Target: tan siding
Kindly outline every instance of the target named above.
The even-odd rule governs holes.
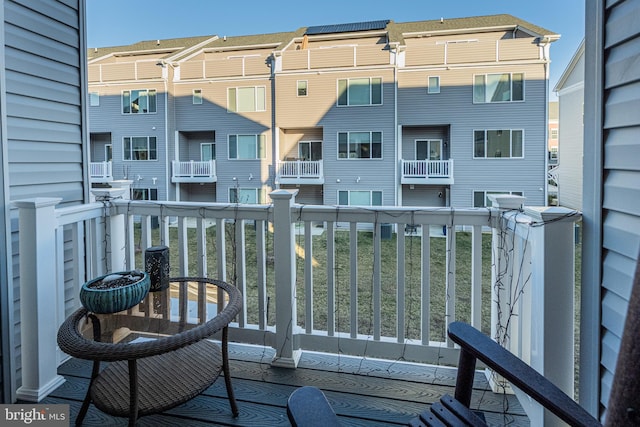
[[[244,65],[245,75],[262,75],[270,73],[270,68],[267,63],[267,58],[263,56],[257,57],[246,57]]]
[[[91,82],[96,82],[100,81],[101,74],[101,70],[100,65],[89,65],[88,68],[88,81]]]
[[[373,46],[357,46],[356,51],[357,66],[378,65],[390,64],[390,57],[389,50],[383,45],[375,45]]]
[[[242,76],[242,58],[232,58],[234,59],[216,60],[211,60],[205,61],[205,77],[208,78]]]
[[[126,63],[106,64],[102,64],[102,81],[108,81],[131,80],[135,79],[135,64],[130,62]]]
[[[203,78],[204,74],[204,62],[192,60],[180,63],[180,79],[199,79]]]
[[[294,70],[307,69],[309,65],[309,50],[302,50],[298,51],[289,51],[283,52],[282,59],[282,66],[283,70]]]
[[[445,58],[445,45],[443,44],[436,45],[435,43],[416,43],[407,41],[407,46],[405,62],[405,66],[429,65],[444,64]]]
[[[310,74],[298,76],[277,76],[276,81],[276,97],[278,101],[276,122],[280,128],[301,127],[314,127],[318,125],[328,110],[335,106],[337,89],[336,89],[338,74],[330,74],[322,75]],[[296,82],[300,79],[308,80],[308,97],[297,97]]]
[[[280,131],[280,155],[281,159],[285,159],[289,157],[298,157],[298,142],[303,141],[322,141],[323,137],[323,132],[322,128],[307,129],[285,129]]]
[[[162,77],[162,67],[158,65],[156,61],[141,61],[136,63],[137,71],[137,79],[156,79]]]
[[[496,61],[496,42],[492,40],[483,40],[481,41],[475,41],[455,43],[449,43],[447,46],[447,64],[463,63]]]
[[[311,69],[335,67],[350,67],[354,65],[354,47],[335,47],[337,48],[317,49],[310,51]]]
[[[539,59],[540,55],[540,49],[533,38],[520,38],[516,39],[499,40],[498,44],[499,52],[499,61],[507,61],[531,59]]]

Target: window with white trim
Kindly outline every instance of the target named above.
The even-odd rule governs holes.
[[[156,137],[124,137],[124,154],[123,159],[127,161],[140,161],[157,160],[157,148]]]
[[[474,76],[473,93],[473,103],[479,103],[512,102],[524,101],[524,73],[501,73],[499,74],[483,74]]]
[[[228,137],[229,159],[243,160],[252,159],[266,159],[266,150],[265,135],[229,135]]]
[[[338,159],[382,159],[382,132],[338,132]]]
[[[140,90],[122,91],[122,114],[140,114],[157,113],[157,94],[155,89],[138,89]]]
[[[204,161],[215,160],[216,156],[215,151],[215,144],[213,143],[201,143],[201,161]]]
[[[266,88],[263,86],[259,86],[255,87],[232,87],[228,88],[228,112],[259,112],[266,111]]]
[[[298,80],[297,83],[297,96],[300,97],[306,97],[308,94],[308,81],[306,80]]]
[[[382,206],[382,191],[374,190],[340,190],[338,193],[338,205],[361,206]]]
[[[200,89],[194,89],[192,93],[192,103],[195,105],[200,105],[203,103],[202,90]]]
[[[104,148],[105,148],[105,161],[110,162],[108,161],[112,161],[113,156],[112,155],[112,144],[106,144]]]
[[[153,188],[131,188],[130,196],[132,200],[158,200],[158,190]]]
[[[343,106],[382,105],[382,78],[376,77],[374,78],[364,78],[338,79],[337,83],[338,87],[338,97],[337,106]]]
[[[229,189],[229,203],[250,204],[261,204],[265,203],[266,197],[266,191],[262,188],[242,188],[234,187]]]
[[[93,91],[89,93],[90,102],[90,106],[99,106],[100,104],[100,96],[99,92],[97,92]]]
[[[491,195],[514,195],[523,196],[523,192],[519,191],[473,191],[473,207],[491,207],[492,203],[488,196]]]
[[[558,138],[558,129],[556,128],[552,129],[551,128],[550,135],[550,139],[555,140],[559,139]]]
[[[433,94],[440,93],[440,77],[438,76],[429,76],[428,79],[428,85],[427,89],[428,94]]]
[[[523,135],[523,130],[515,130],[506,129],[502,130],[474,130],[474,158],[523,158],[524,154],[523,150],[524,146]]]

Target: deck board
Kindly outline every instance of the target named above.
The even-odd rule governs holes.
[[[403,425],[446,393],[453,394],[456,372],[454,368],[384,360],[332,355],[312,352],[304,352],[297,369],[276,368],[269,365],[274,350],[254,346],[230,345],[232,385],[240,408],[240,417],[232,417],[223,381],[218,380],[200,395],[188,402],[161,414],[143,417],[138,422],[138,426],[244,426],[251,427],[290,426],[286,414],[286,403],[289,396],[298,386],[311,385],[321,388],[343,424],[348,427],[373,426],[385,427]],[[528,426],[529,422],[516,398],[492,393],[483,374],[478,373],[475,381],[471,408],[482,410],[490,425]],[[75,420],[89,383],[92,362],[79,359],[70,359],[59,367],[59,373],[68,380],[47,397],[42,403],[66,403],[70,405],[71,419]],[[83,425],[88,426],[126,426],[127,419],[110,417],[91,406]],[[503,414],[504,407],[508,408],[507,414]]]

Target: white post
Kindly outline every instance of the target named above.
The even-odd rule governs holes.
[[[293,368],[297,366],[301,353],[294,341],[294,331],[297,327],[296,308],[296,289],[294,224],[291,219],[291,210],[297,190],[276,190],[269,194],[274,204],[274,250],[275,256],[274,265],[276,281],[275,285],[276,313],[276,353],[272,362],[273,366]]]
[[[574,385],[574,295],[575,288],[574,223],[581,216],[574,211],[559,207],[541,207],[539,208],[525,208],[525,213],[533,220],[529,234],[532,248],[531,303],[531,312],[536,321],[531,321],[531,348],[530,365],[567,394],[573,397]],[[537,404],[529,414],[531,425],[549,426],[554,425],[563,425],[558,419]]]
[[[57,329],[64,319],[59,319],[57,307],[64,302],[64,283],[57,283],[56,248],[56,235],[57,223],[55,207],[63,199],[59,198],[36,198],[14,202],[15,206],[19,208],[20,288],[21,338],[22,368],[22,385],[16,392],[17,399],[33,402],[38,402],[63,383],[65,378],[57,374]]]
[[[124,271],[134,266],[127,266],[125,230],[124,214],[114,215],[111,206],[108,206],[109,210],[105,219],[107,226],[107,230],[109,237],[106,242],[107,248],[107,257],[105,260],[107,272]],[[128,180],[117,181],[116,188],[96,189],[91,190],[97,201],[107,203],[115,199],[129,199],[129,188],[132,181]]]

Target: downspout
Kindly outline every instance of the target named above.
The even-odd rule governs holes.
[[[545,110],[544,135],[544,175],[543,186],[544,206],[548,206],[548,179],[549,157],[548,153],[549,135],[548,136],[549,131],[548,127],[549,119],[549,81],[550,75],[549,71],[550,57],[549,53],[550,49],[550,39],[545,37],[541,39],[541,50],[544,62],[543,64],[544,68],[545,81],[544,112]]]

